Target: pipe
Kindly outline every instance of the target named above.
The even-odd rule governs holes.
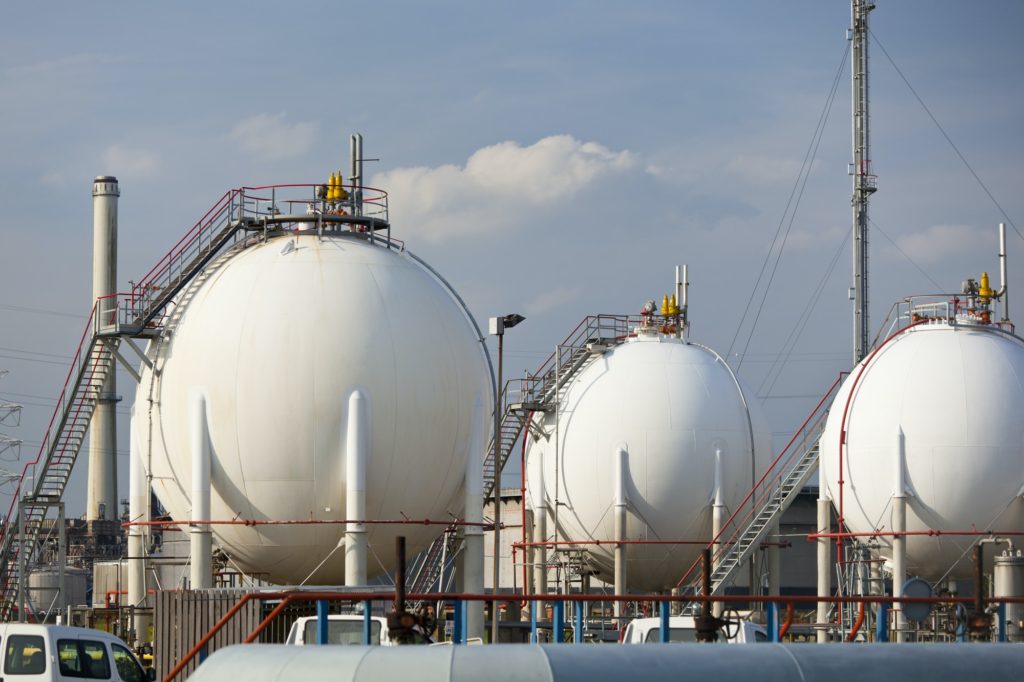
[[[474,524],[483,522],[483,476],[482,467],[485,448],[484,426],[485,414],[482,397],[478,392],[474,404],[465,475],[465,520]],[[484,554],[483,531],[481,525],[466,525],[464,529],[465,549],[463,559],[463,571],[462,582],[464,591],[472,593],[484,593]],[[482,602],[475,602],[467,608],[467,636],[471,638],[482,638],[484,631],[484,606]]]
[[[136,644],[146,641],[152,616],[144,610],[148,607],[145,576],[145,526],[135,525],[128,528],[127,591],[127,602],[133,607],[143,607],[133,612],[132,625]],[[141,459],[142,454],[137,442],[135,411],[133,406],[129,429],[129,520],[134,521],[149,521],[150,508],[148,502],[146,475]]]
[[[116,383],[114,367],[112,361],[109,372],[100,388],[97,402],[90,423],[90,441],[86,517],[87,521],[118,518],[118,507],[116,458],[117,444],[116,397]],[[119,187],[116,177],[99,175],[93,182],[93,272],[92,295],[96,308],[96,320],[97,330],[116,322],[117,298],[113,295],[117,290],[117,228]]]
[[[822,537],[817,540],[817,595],[820,600],[828,600],[831,596],[831,546],[828,538]],[[819,601],[817,605],[816,621],[817,641],[821,645],[829,642],[828,622],[829,605],[828,601]],[[831,533],[831,500],[825,495],[817,500],[817,527],[820,533]],[[820,490],[824,494],[824,487]]]
[[[894,534],[893,541],[893,598],[900,598],[903,593],[903,586],[907,581],[906,568],[906,536],[899,533],[906,533],[906,496],[905,467],[906,447],[905,434],[900,426],[897,433],[896,444],[896,466],[893,499],[892,522]],[[904,642],[906,637],[906,621],[902,608],[895,608],[895,639],[897,643]]]
[[[349,394],[345,435],[346,515],[347,519],[364,519],[366,514],[366,472],[368,459],[370,455],[370,441],[372,417],[370,401],[359,388]],[[365,523],[356,521],[346,525],[344,537],[345,549],[345,585],[349,587],[365,585],[367,581],[367,535]]]
[[[627,505],[626,482],[629,475],[629,467],[628,452],[623,444],[616,448],[613,459],[613,491],[614,519],[614,537],[617,543],[614,550],[614,594],[618,596],[626,595],[627,565],[627,546],[621,543],[626,539],[627,513]],[[614,614],[617,623],[622,614],[622,602],[616,602],[614,606]]]
[[[786,605],[786,612],[785,619],[779,630],[779,639],[782,640],[788,632],[792,624],[794,615],[794,607],[792,602],[788,602]]]
[[[206,398],[200,389],[193,388],[190,397],[190,430],[192,457],[192,510],[191,517],[197,519],[207,519],[210,515],[210,493],[211,457],[206,408]],[[208,525],[193,525],[190,532],[191,567],[190,582],[192,589],[207,589],[212,587],[212,533]]]
[[[534,508],[534,529],[535,543],[538,549],[535,554],[534,573],[534,586],[537,593],[546,594],[548,590],[547,585],[547,532],[548,512],[544,473],[544,460],[545,448],[540,448],[537,455],[539,459],[536,469],[537,473],[537,479],[534,489],[538,491]]]
[[[866,604],[861,601],[859,608],[857,617],[846,639],[846,642],[854,642],[861,626],[864,622],[866,610]]]

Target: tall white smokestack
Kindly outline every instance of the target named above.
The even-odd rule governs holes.
[[[113,364],[100,392],[99,399],[91,420],[87,503],[86,520],[117,519],[116,434],[115,396],[116,390]],[[103,320],[116,312],[116,300],[106,297],[116,292],[117,240],[117,208],[119,189],[117,178],[110,176],[95,177],[93,188],[93,242],[94,246],[93,275],[93,299],[97,306],[97,314]]]

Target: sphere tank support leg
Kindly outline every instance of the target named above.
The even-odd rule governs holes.
[[[474,405],[470,441],[465,473],[465,487],[466,493],[464,518],[467,524],[481,524],[483,520],[483,458],[485,449],[483,400],[478,393]],[[484,553],[483,530],[480,525],[465,525],[464,530],[465,545],[463,561],[463,591],[472,594],[482,594],[484,590]],[[466,633],[469,638],[482,638],[484,633],[484,602],[472,601],[467,604]]]
[[[210,521],[210,492],[211,458],[205,395],[199,389],[193,389],[190,396],[190,438],[192,454],[192,520],[197,521]],[[208,524],[193,524],[190,531],[191,569],[190,580],[192,589],[207,589],[212,587],[212,532]]]
[[[372,419],[370,402],[360,389],[351,391],[347,401],[348,411],[345,434],[346,510],[346,519],[350,520],[345,529],[345,585],[349,587],[367,585],[367,547],[366,524],[362,522],[366,517],[366,468],[369,455],[369,443]],[[351,520],[360,521],[355,524]]]

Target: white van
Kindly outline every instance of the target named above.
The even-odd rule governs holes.
[[[364,616],[357,614],[329,614],[328,619],[328,645],[363,645]],[[299,617],[290,628],[286,643],[292,645],[303,645],[316,644],[317,616]],[[391,646],[386,618],[378,616],[371,616],[371,644]]]
[[[660,618],[634,618],[625,628],[621,641],[629,644],[660,643]],[[767,642],[768,638],[766,627],[745,620],[741,620],[735,634],[732,638],[726,639],[721,634],[717,643],[744,643]],[[669,643],[697,642],[694,618],[689,616],[670,616],[669,621]]]
[[[118,682],[145,682],[155,679],[155,672],[151,669],[147,672],[122,640],[103,631],[76,627],[19,623],[7,623],[0,626],[0,678],[5,682],[24,680],[43,682],[90,679],[111,680]]]

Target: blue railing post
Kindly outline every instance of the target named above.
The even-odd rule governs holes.
[[[316,600],[317,626],[317,645],[325,645],[328,641],[328,611],[329,603],[325,600]]]
[[[888,642],[888,604],[884,602],[878,604],[876,619],[876,642]]]
[[[454,605],[453,644],[465,644],[466,640],[466,619],[467,615],[466,602],[460,599],[455,599]]]
[[[659,614],[660,618],[659,627],[659,641],[662,643],[670,643],[670,602],[659,602]]]
[[[574,643],[583,643],[584,609],[584,601],[576,601],[574,604],[574,612],[575,618],[573,639]]]
[[[774,602],[767,602],[767,622],[768,640],[771,642],[779,642],[778,605]]]
[[[997,616],[999,620],[998,627],[998,642],[1007,642],[1006,615],[1006,604],[1001,602],[998,607]]]
[[[374,643],[372,640],[372,602],[366,599],[363,603],[363,645],[370,645]]]
[[[538,643],[537,625],[538,619],[538,610],[541,606],[541,602],[537,601],[532,601],[530,607],[531,611],[530,620],[531,625],[530,642],[535,644]]]
[[[559,600],[554,602],[553,607],[553,643],[562,643],[564,638],[564,602]]]

